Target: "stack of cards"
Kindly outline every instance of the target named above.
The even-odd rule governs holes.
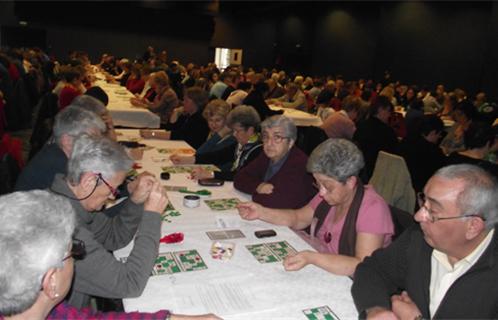
[[[210,252],[213,259],[225,260],[229,260],[233,256],[233,252],[235,247],[235,243],[222,242],[216,241],[212,244]]]

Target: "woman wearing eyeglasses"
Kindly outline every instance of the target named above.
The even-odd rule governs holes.
[[[86,253],[84,242],[71,238],[75,228],[76,218],[68,200],[47,191],[36,190],[27,192],[18,192],[0,197],[0,251],[2,255],[0,262],[0,319],[83,319],[220,319],[211,314],[196,316],[175,315],[166,310],[162,310],[155,313],[108,313],[94,312],[90,308],[78,309],[62,301],[69,292],[74,274],[74,259],[83,259]]]
[[[287,208],[296,209],[306,205],[317,191],[313,186],[313,178],[306,170],[306,163],[308,158],[295,144],[297,136],[297,129],[292,120],[282,115],[276,115],[266,119],[261,125],[263,148],[263,152],[253,161],[239,171],[234,177],[234,187],[243,192],[251,194],[253,201],[269,208]]]
[[[358,175],[364,164],[362,152],[351,142],[343,139],[329,139],[318,146],[311,154],[306,167],[312,174],[318,185],[319,193],[306,205],[298,209],[271,209],[252,202],[238,204],[239,213],[243,219],[252,220],[259,219],[273,224],[287,226],[295,230],[301,230],[309,227],[311,235],[308,239],[319,252],[315,252],[307,250],[288,256],[284,261],[285,270],[292,271],[298,270],[309,264],[313,264],[335,274],[352,276],[358,263],[377,249],[388,246],[394,232],[394,228],[389,209],[382,197],[376,193],[372,187],[363,185]]]

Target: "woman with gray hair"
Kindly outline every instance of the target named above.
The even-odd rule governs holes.
[[[210,314],[196,316],[174,315],[165,309],[152,314],[135,312],[131,313],[112,313],[108,314],[92,311],[88,308],[78,309],[62,301],[70,290],[74,272],[74,259],[83,259],[86,254],[85,242],[71,237],[75,228],[75,215],[70,203],[67,199],[46,191],[35,190],[28,192],[18,192],[0,197],[0,251],[2,255],[0,262],[0,320],[4,317],[14,317],[20,319],[129,319],[133,318],[148,319],[199,319],[211,320],[220,318]]]
[[[171,157],[174,164],[213,164],[222,170],[213,172],[200,168],[195,168],[192,173],[192,179],[200,179],[213,178],[232,181],[236,172],[249,163],[258,156],[261,150],[261,143],[259,135],[260,118],[254,107],[242,105],[235,108],[228,114],[226,122],[227,127],[231,129],[237,142],[216,151],[208,152],[189,157]]]
[[[253,201],[269,208],[286,208],[295,209],[300,208],[309,202],[317,191],[313,186],[313,177],[306,172],[307,155],[295,146],[297,135],[297,128],[291,119],[281,115],[276,115],[266,119],[261,125],[263,148],[263,152],[253,161],[236,173],[234,180],[234,187],[243,192],[251,194]]]
[[[306,250],[287,257],[284,261],[285,270],[292,271],[298,270],[309,264],[313,264],[335,274],[352,276],[357,265],[367,256],[377,249],[389,245],[394,232],[394,228],[389,209],[382,197],[376,193],[372,187],[363,185],[358,175],[364,164],[362,152],[351,142],[343,139],[329,139],[318,146],[312,153],[308,161],[307,168],[313,175],[317,183],[319,192],[307,205],[298,209],[271,209],[252,202],[242,203],[238,206],[239,213],[243,219],[252,220],[258,219],[271,223],[290,227],[295,230],[299,230],[310,227],[311,241],[319,252],[314,252]]]

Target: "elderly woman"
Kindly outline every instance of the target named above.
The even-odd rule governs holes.
[[[78,308],[88,306],[91,296],[103,296],[111,298],[135,297],[142,293],[154,264],[159,244],[161,219],[160,215],[164,210],[168,201],[160,182],[151,175],[141,175],[127,187],[131,195],[121,204],[101,213],[106,202],[115,199],[117,193],[117,187],[123,183],[127,173],[131,168],[132,162],[120,145],[106,138],[83,135],[73,142],[73,148],[67,167],[67,172],[65,176],[57,174],[50,190],[69,199],[76,213],[78,221],[75,237],[84,241],[89,252],[84,260],[76,262],[76,274],[69,303]],[[110,252],[126,246],[136,234],[135,245],[126,263],[118,262]],[[114,210],[114,215],[106,214],[108,210]]]
[[[108,315],[94,312],[87,308],[79,310],[62,301],[69,291],[73,277],[74,259],[81,259],[86,255],[85,243],[80,240],[71,239],[75,226],[75,219],[74,212],[69,202],[64,198],[45,191],[36,190],[29,192],[18,192],[0,197],[0,249],[2,253],[2,258],[0,262],[0,290],[2,297],[0,301],[0,318],[39,319],[86,319],[123,318],[184,319],[219,319],[212,315],[195,316],[191,317],[171,314],[165,309],[152,314],[138,313],[113,313]]]
[[[197,155],[218,151],[235,144],[237,141],[226,124],[227,117],[231,108],[226,101],[219,99],[215,99],[208,103],[203,113],[204,118],[207,120],[210,131],[207,139],[196,151]],[[187,157],[176,154],[173,154],[170,158],[171,161],[176,164],[187,163],[192,163],[196,161],[193,157]],[[220,167],[221,170],[230,170],[232,163],[228,162]]]
[[[209,128],[206,120],[203,116],[203,111],[208,101],[207,92],[199,87],[192,87],[185,90],[184,102],[184,106],[174,110],[171,116],[170,121],[164,128],[169,131],[162,131],[140,130],[141,137],[148,138],[179,140],[183,140],[196,149],[200,147],[205,142],[209,132]]]
[[[195,168],[192,174],[192,178],[196,179],[213,178],[232,181],[236,172],[249,163],[258,156],[261,150],[261,143],[259,136],[260,119],[258,114],[253,107],[241,105],[237,107],[230,112],[227,117],[227,126],[233,131],[233,135],[238,142],[217,151],[209,152],[202,154],[197,154],[193,157],[184,158],[181,163],[214,164],[220,168],[228,168],[221,171],[212,172],[201,168]]]
[[[308,158],[295,144],[298,130],[292,120],[282,115],[276,115],[266,119],[261,124],[263,147],[264,152],[260,154],[257,158],[239,171],[234,177],[234,187],[243,192],[251,194],[253,201],[269,208],[287,208],[296,209],[306,205],[316,192],[313,186],[313,177],[305,171]]]
[[[130,101],[133,105],[139,107],[146,108],[153,112],[157,114],[161,117],[161,124],[165,126],[168,122],[174,110],[179,104],[178,98],[174,90],[170,87],[168,75],[164,71],[161,71],[154,73],[151,79],[156,94],[154,99],[151,103],[148,99],[136,99],[132,98]]]
[[[307,168],[313,175],[319,187],[319,192],[307,205],[298,209],[271,209],[252,202],[243,203],[239,204],[238,209],[242,218],[249,220],[259,219],[270,223],[287,226],[297,230],[310,227],[312,240],[318,244],[319,252],[303,251],[287,257],[284,261],[285,269],[291,271],[298,270],[309,264],[313,264],[335,274],[352,276],[357,265],[367,256],[377,249],[389,245],[394,232],[394,228],[389,209],[384,200],[369,186],[364,187],[358,175],[364,164],[363,157],[360,151],[352,142],[342,139],[329,139],[318,146],[312,153],[308,161]]]

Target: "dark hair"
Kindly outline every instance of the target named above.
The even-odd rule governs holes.
[[[109,98],[107,94],[101,87],[97,86],[93,86],[86,90],[85,95],[88,95],[93,97],[97,99],[102,102],[105,106],[107,106],[109,101]]]
[[[328,105],[333,97],[333,93],[332,91],[327,89],[322,89],[324,90],[321,90],[317,97],[316,102],[316,104],[326,104]]]
[[[454,107],[454,111],[460,111],[467,119],[471,120],[475,119],[476,115],[477,115],[477,111],[475,107],[470,101],[466,99],[460,102]]]
[[[247,90],[251,88],[252,84],[249,82],[245,81],[238,83],[237,89],[243,90]]]
[[[471,149],[480,148],[484,147],[487,143],[494,144],[495,134],[493,128],[489,125],[483,122],[472,122],[469,127],[464,133],[464,142],[466,149]]]
[[[432,115],[424,115],[420,120],[420,133],[423,135],[428,135],[431,131],[436,131],[436,133],[441,132],[444,130],[444,123],[438,116],[430,114]]]
[[[382,109],[388,109],[391,111],[394,109],[393,105],[389,99],[389,98],[385,96],[379,95],[375,100],[375,102],[371,105],[370,110],[370,116],[374,116],[378,114],[381,108]]]

